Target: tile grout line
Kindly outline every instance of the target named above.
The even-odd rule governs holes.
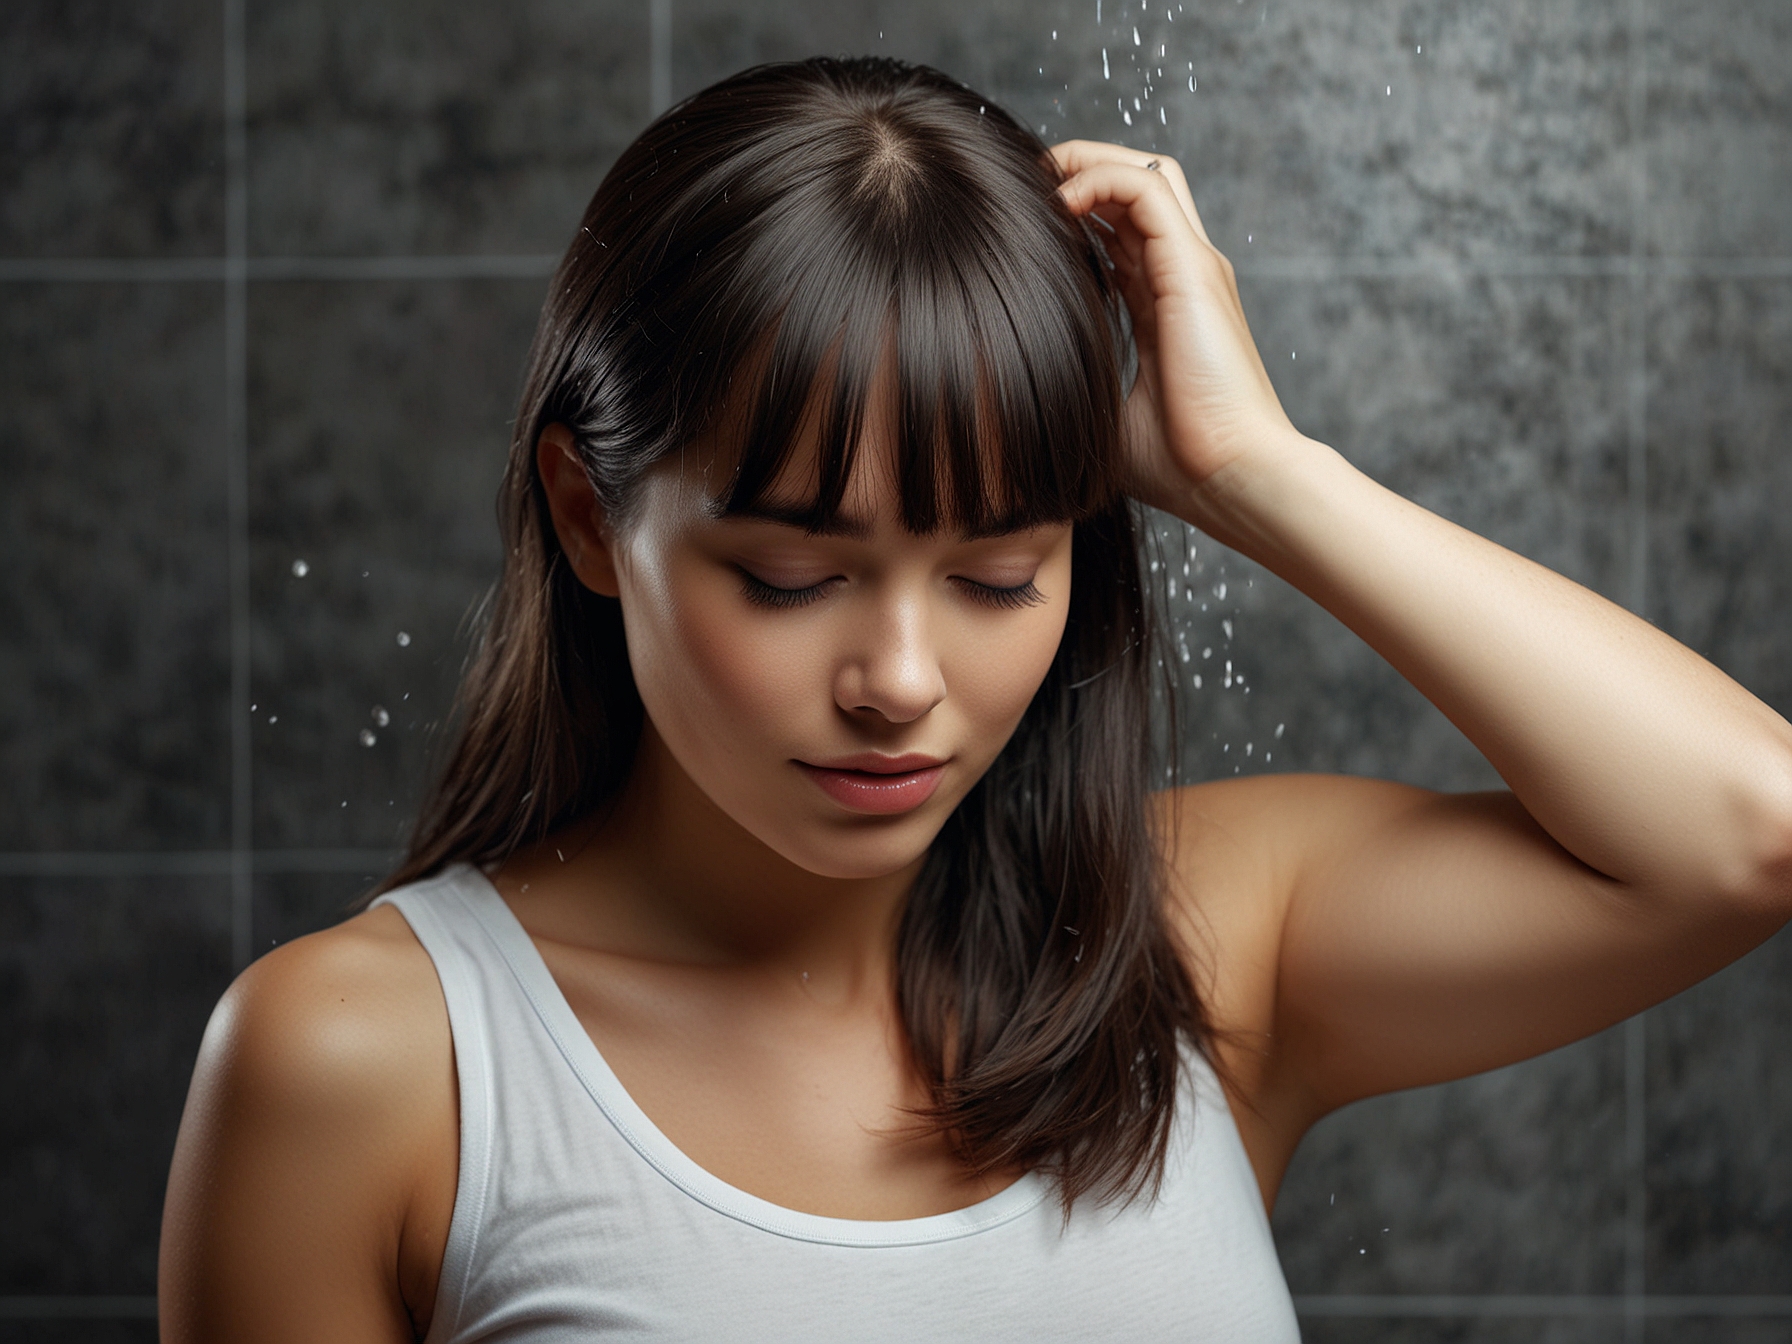
[[[1647,142],[1647,0],[1629,0],[1627,11],[1628,40],[1627,109],[1630,138],[1631,235],[1629,252],[1626,390],[1627,494],[1629,533],[1629,605],[1635,614],[1648,619],[1649,548],[1647,383],[1648,209]],[[1648,1302],[1646,1292],[1647,1205],[1646,1166],[1646,1017],[1640,1013],[1626,1020],[1623,1034],[1625,1091],[1624,1344],[1643,1344]]]
[[[1688,255],[1645,257],[1623,255],[1578,257],[1502,257],[1474,259],[1314,256],[1258,259],[1237,264],[1239,277],[1266,282],[1375,280],[1398,281],[1456,281],[1478,279],[1614,278],[1671,281],[1792,279],[1792,256],[1733,258]],[[253,256],[238,258],[248,282],[312,281],[333,282],[547,278],[559,261],[557,254],[492,254],[349,256]],[[226,280],[233,260],[226,255],[162,258],[42,258],[0,257],[0,284],[65,283],[218,283]]]
[[[247,226],[246,59],[244,0],[222,0],[225,140],[225,390],[230,658],[231,823],[230,910],[232,965],[239,970],[250,962],[253,943],[252,771],[249,560],[247,410]]]
[[[650,121],[671,106],[671,12],[672,0],[648,0],[650,64],[649,103],[648,114]]]
[[[236,850],[226,848],[211,850],[175,851],[48,851],[0,852],[0,876],[44,879],[86,877],[118,879],[173,877],[231,876],[235,872]],[[251,875],[280,874],[377,874],[392,868],[402,856],[396,851],[348,848],[293,849],[266,848],[248,851]]]

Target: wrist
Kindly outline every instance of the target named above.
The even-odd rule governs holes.
[[[1246,452],[1197,481],[1185,479],[1174,484],[1165,502],[1149,501],[1233,549],[1274,567],[1273,553],[1281,549],[1288,531],[1309,508],[1334,493],[1347,478],[1359,475],[1334,449],[1291,428],[1264,438]]]

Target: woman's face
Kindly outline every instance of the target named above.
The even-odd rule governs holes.
[[[770,493],[766,515],[717,517],[696,453],[663,462],[650,473],[627,527],[608,541],[633,670],[652,728],[690,780],[744,829],[787,860],[824,877],[865,878],[890,874],[916,861],[1010,737],[1053,661],[1065,626],[1071,569],[1071,524],[985,537],[910,534],[901,527],[884,444],[874,431],[862,443],[836,526],[817,536],[777,516],[805,504],[814,455],[799,453]]]

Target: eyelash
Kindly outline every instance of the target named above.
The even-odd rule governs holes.
[[[772,609],[792,609],[806,606],[821,597],[831,580],[802,588],[790,589],[769,584],[742,568],[743,597],[755,605]],[[1045,599],[1033,580],[1011,587],[1001,587],[982,584],[968,579],[958,579],[973,600],[997,609],[1013,610],[1033,606]]]

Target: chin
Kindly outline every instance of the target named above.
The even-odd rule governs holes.
[[[776,840],[762,834],[760,839],[791,863],[817,876],[837,880],[871,880],[889,876],[913,865],[924,856],[941,827],[913,817],[854,820],[850,825],[821,828],[821,835],[812,830],[800,835],[786,834]]]

